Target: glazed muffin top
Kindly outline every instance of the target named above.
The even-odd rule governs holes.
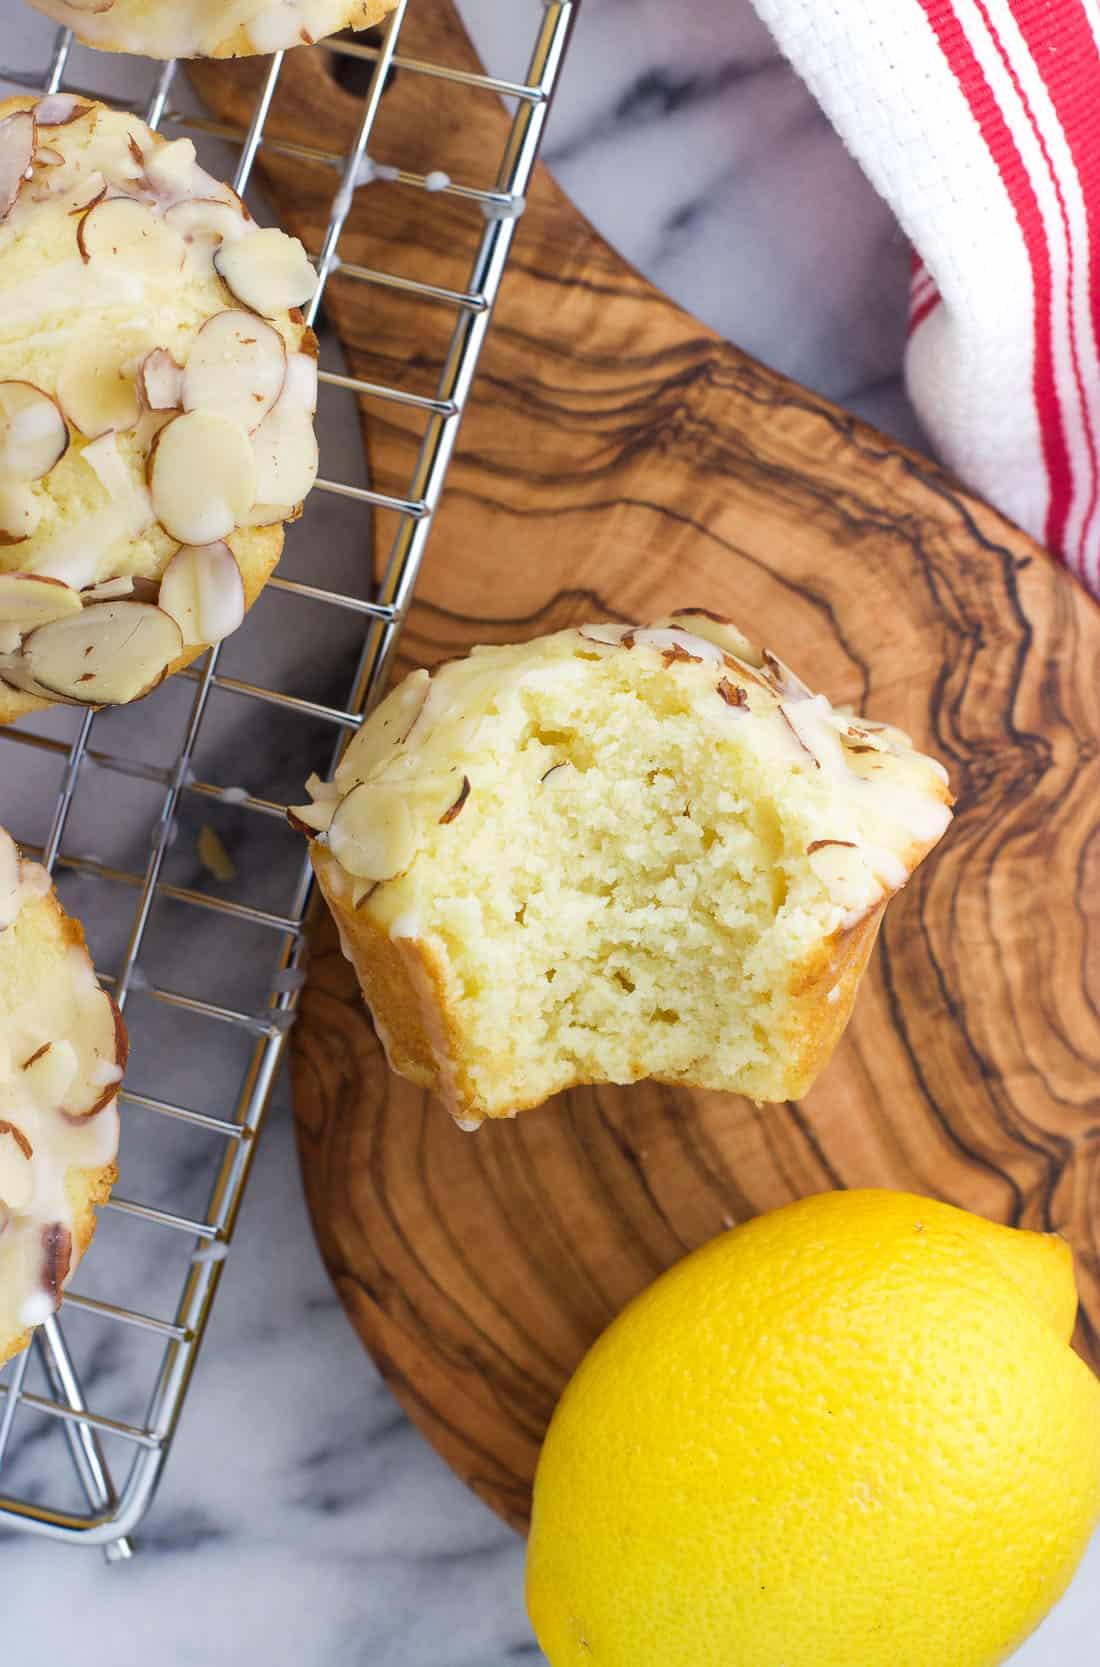
[[[153,591],[177,553],[230,542],[250,581],[249,563],[270,571],[266,539],[248,536],[296,514],[316,475],[316,347],[296,308],[314,291],[315,275],[298,240],[256,225],[236,194],[200,169],[190,140],[163,141],[138,118],[61,95],[39,101],[11,100],[0,111],[0,575],[30,575],[50,586],[0,578],[0,654],[24,657],[1,675],[29,693],[98,703],[135,697],[191,643],[219,640],[244,614],[242,575],[224,552],[204,560],[208,621],[195,621],[196,557],[179,562],[162,598]],[[129,659],[142,662],[74,687],[72,646],[83,652],[85,625],[121,643],[139,621]]]
[[[113,1164],[118,1142],[117,1094],[126,1058],[126,1033],[113,1004],[97,983],[80,929],[60,911],[44,869],[23,859],[9,835],[0,828],[0,1361],[23,1330],[40,1323],[57,1307],[62,1286],[91,1234],[90,1197],[101,1195],[101,1171]]]
[[[83,42],[100,49],[136,53],[160,59],[237,56],[268,53],[314,43],[345,28],[364,29],[374,24],[392,10],[396,0],[30,0],[35,7],[59,23],[71,28]]]

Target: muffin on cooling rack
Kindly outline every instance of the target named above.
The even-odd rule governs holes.
[[[275,229],[259,229],[235,194],[198,167],[190,140],[167,142],[133,116],[62,95],[0,104],[0,723],[54,701],[96,706],[134,700],[236,628],[279,560],[283,522],[296,516],[316,477],[316,344],[298,309],[315,289],[315,275],[300,243]]]
[[[0,828],[0,1364],[27,1344],[31,1330],[59,1307],[63,1287],[90,1242],[95,1228],[94,1206],[107,1198],[114,1179],[119,1125],[116,1099],[126,1060],[126,1033],[119,1013],[97,983],[80,925],[62,911],[43,868],[24,860],[8,834]]]
[[[30,0],[38,10],[75,31],[81,42],[105,50],[128,52],[156,58],[230,57],[266,53],[313,43],[346,28],[363,29],[374,25],[393,9],[397,0],[236,0],[232,5],[223,0]]]
[[[845,1025],[886,904],[949,825],[951,801],[942,765],[919,754],[900,731],[835,710],[767,651],[759,652],[728,621],[690,609],[645,628],[589,624],[518,646],[475,648],[468,658],[407,676],[363,725],[330,784],[311,780],[312,802],[289,813],[312,838],[312,861],[394,1069],[436,1092],[463,1126],[511,1114],[577,1084],[655,1079],[774,1101],[803,1095],[828,1059]]]

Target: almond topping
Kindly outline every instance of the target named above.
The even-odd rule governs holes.
[[[27,483],[0,484],[0,546],[8,546],[24,542],[33,535],[41,521],[41,506]]]
[[[151,411],[168,411],[181,409],[182,403],[182,390],[183,368],[169,351],[163,348],[156,348],[146,355],[139,368],[137,380],[138,391],[147,409]]]
[[[32,1148],[24,1133],[7,1120],[0,1120],[0,1197],[12,1211],[17,1213],[25,1209],[30,1202],[33,1192]]]
[[[72,1240],[70,1231],[58,1221],[43,1229],[42,1241],[43,1253],[41,1276],[44,1291],[56,1308],[60,1303],[63,1286],[71,1267]]]
[[[240,425],[216,413],[194,410],[172,420],[160,431],[150,461],[150,483],[154,512],[167,533],[184,545],[208,545],[224,539],[243,523],[251,506],[257,501],[256,466],[248,436]]]
[[[182,238],[169,222],[146,204],[130,197],[122,196],[108,199],[93,206],[78,224],[78,244],[85,263],[102,260],[124,267],[129,275],[138,279],[169,275],[179,272],[184,264],[185,248]]]
[[[212,251],[219,244],[242,236],[246,230],[245,221],[239,209],[228,203],[214,198],[185,198],[166,210],[165,219],[186,242]]]
[[[469,778],[464,775],[459,793],[455,801],[438,819],[441,825],[445,825],[454,821],[463,809],[470,793],[470,785]]]
[[[348,872],[357,877],[381,881],[394,878],[408,866],[416,852],[416,832],[403,787],[397,784],[362,783],[351,791],[337,808],[328,831],[329,846],[334,856]]]
[[[25,484],[42,478],[50,472],[65,454],[69,443],[68,429],[57,402],[35,385],[24,381],[0,381],[0,484]]]
[[[13,923],[19,913],[22,866],[19,850],[11,836],[0,827],[0,931],[4,930]]]
[[[244,238],[221,245],[214,255],[214,268],[235,297],[247,307],[269,317],[303,305],[312,298],[317,286],[316,274],[300,241],[275,228],[256,229]]]
[[[287,379],[287,356],[282,337],[270,324],[242,310],[229,310],[213,316],[200,329],[191,348],[182,380],[182,405],[186,411],[202,410],[214,412],[235,421],[249,433],[260,426],[282,393]]]
[[[74,95],[66,93],[56,93],[39,100],[32,111],[39,127],[55,127],[67,125],[90,113],[92,106],[88,104],[82,104]]]
[[[235,631],[243,621],[245,610],[245,592],[239,567],[229,547],[223,541],[200,547],[187,546],[178,551],[163,572],[158,603],[178,624],[185,646],[218,643]]]
[[[19,573],[0,574],[0,624],[13,625],[22,635],[52,621],[80,611],[82,603],[79,593],[62,581],[48,577]]]
[[[0,223],[7,217],[14,205],[31,168],[36,146],[36,124],[34,116],[30,111],[21,110],[0,121]]]
[[[58,381],[58,399],[61,409],[79,432],[89,438],[132,429],[141,415],[135,382],[124,373],[117,359],[106,347],[94,343],[62,368]]]
[[[284,399],[279,400],[252,436],[256,472],[254,501],[264,515],[273,506],[285,506],[285,514],[276,518],[288,518],[302,503],[315,483],[319,466],[319,453],[311,416],[305,409]]]
[[[190,139],[182,138],[154,146],[145,160],[145,175],[152,189],[159,195],[174,198],[184,197],[190,192],[194,175],[196,156],[195,146]]]
[[[23,657],[31,677],[52,695],[59,695],[89,705],[122,704],[141,697],[157,686],[184,648],[179,627],[168,614],[150,604],[126,600],[85,606],[79,615],[41,627],[28,636],[23,646]]]

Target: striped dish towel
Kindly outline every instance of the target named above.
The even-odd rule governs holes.
[[[915,410],[945,461],[964,479],[1044,543],[1100,595],[1100,0],[755,0],[755,6],[880,194],[888,201],[915,249],[905,373]]]

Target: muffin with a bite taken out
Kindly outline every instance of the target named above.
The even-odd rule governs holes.
[[[728,622],[695,609],[643,626],[588,624],[518,645],[475,648],[467,658],[409,675],[363,723],[330,783],[311,780],[312,803],[293,808],[290,820],[311,836],[314,868],[395,1070],[436,1093],[464,1126],[511,1114],[579,1084],[657,1080],[773,1101],[802,1096],[828,1060],[847,1021],[887,903],[948,827],[951,801],[945,771],[896,729],[838,710]]]

